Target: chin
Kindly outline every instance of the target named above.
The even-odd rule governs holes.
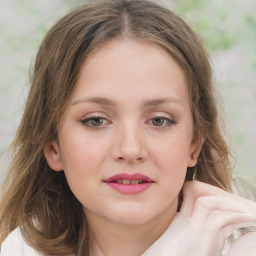
[[[114,222],[127,225],[141,225],[146,223],[152,219],[153,219],[159,214],[155,213],[154,215],[153,209],[150,210],[145,208],[143,209],[140,207],[135,208],[129,207],[127,207],[122,209],[113,209],[107,212],[105,212],[105,217],[109,219]]]
[[[139,215],[131,214],[131,215],[116,217],[117,218],[112,218],[112,221],[125,225],[129,225],[133,226],[142,225],[148,222],[151,218],[148,216],[143,215]]]

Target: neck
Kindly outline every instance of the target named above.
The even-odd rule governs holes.
[[[99,217],[87,212],[86,215],[88,220],[89,226],[89,236],[90,256],[139,256],[143,254],[164,232],[170,224],[176,213],[176,209],[171,211],[169,210],[154,218],[154,219],[142,224],[136,225],[132,225],[116,223]]]

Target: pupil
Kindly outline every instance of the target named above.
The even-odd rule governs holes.
[[[164,120],[162,119],[164,118],[156,118],[154,119],[153,120],[153,124],[157,126],[159,126],[163,125]]]
[[[92,120],[92,124],[96,126],[98,126],[102,125],[103,121],[103,119],[101,118],[95,118]]]

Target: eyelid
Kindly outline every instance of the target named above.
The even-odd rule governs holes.
[[[175,118],[173,117],[174,116],[168,113],[162,112],[155,112],[153,113],[151,114],[153,115],[150,115],[151,120],[153,118],[165,118],[175,121]]]
[[[105,113],[101,112],[91,112],[93,113],[89,113],[80,118],[80,120],[83,120],[89,118],[103,118],[108,119],[108,117]]]
[[[154,126],[153,124],[154,128],[160,129],[161,128],[167,128],[173,125],[177,124],[177,123],[174,117],[170,114],[161,112],[156,112],[158,113],[152,113],[152,114],[148,120],[147,118],[146,124],[150,124],[150,123],[153,119],[160,118],[164,119],[168,121],[168,124],[167,124],[163,126]]]
[[[94,113],[90,113],[86,115],[79,119],[79,121],[81,124],[90,128],[95,128],[95,129],[99,128],[98,129],[103,127],[105,125],[95,126],[91,125],[90,126],[89,121],[95,119],[99,118],[97,119],[102,119],[106,120],[108,124],[111,124],[111,122],[107,116],[107,115],[101,112],[92,112]]]

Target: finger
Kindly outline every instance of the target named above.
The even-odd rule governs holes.
[[[254,221],[243,221],[245,222],[241,222],[231,225],[230,225],[225,226],[222,228],[224,236],[226,239],[236,230],[238,230],[242,228],[244,228],[256,226],[256,222]]]
[[[244,213],[228,212],[223,213],[222,211],[217,210],[212,212],[211,213],[208,218],[208,223],[210,228],[217,229],[222,229],[229,226],[234,229],[246,226],[248,226],[248,224],[256,224],[256,218],[255,216],[250,214],[251,213]]]
[[[255,217],[247,213],[230,213],[232,212],[224,213],[221,211],[213,211],[206,220],[202,222],[192,218],[189,218],[186,226],[189,230],[193,230],[193,233],[196,234],[206,241],[214,241],[222,248],[222,246],[226,240],[235,230],[243,227],[254,226],[256,225],[256,221]]]
[[[183,203],[181,208],[181,212],[185,215],[190,217],[192,213],[194,208],[195,202],[196,202],[198,198],[206,196],[216,196],[222,198],[226,198],[234,201],[235,199],[235,202],[240,203],[241,208],[243,204],[244,205],[248,208],[250,212],[256,215],[256,203],[229,193],[221,189],[211,185],[196,181],[185,182],[183,189]]]
[[[184,183],[183,190],[183,203],[181,208],[181,212],[185,215],[187,216],[191,216],[194,209],[195,204],[199,197],[210,196],[227,197],[230,198],[229,193],[225,192],[225,191],[218,188],[209,184],[204,183],[197,181],[188,181]]]
[[[253,213],[256,217],[256,203],[252,201],[246,199],[242,199],[245,200],[242,202],[246,203],[247,207],[251,213]]]
[[[193,182],[189,181],[187,182],[185,182],[183,188],[182,192],[183,194],[183,201],[181,206],[180,213],[181,214],[185,216],[191,216],[194,207],[195,199],[195,198],[193,194]]]
[[[213,229],[218,228],[216,229],[221,229],[226,226],[230,226],[235,225],[234,228],[242,227],[250,222],[256,224],[256,216],[248,210],[247,206],[236,201],[225,198],[221,198],[214,196],[208,196],[204,197],[198,198],[195,204],[194,210],[190,218],[203,223],[208,223],[207,225]]]
[[[212,196],[222,196],[230,198],[230,197],[239,198],[241,198],[228,192],[222,189],[212,185],[205,183],[197,181],[186,181],[183,187],[184,195],[193,193],[193,197],[197,198],[203,196],[211,195]]]
[[[181,214],[188,216],[186,217],[191,217],[193,216],[198,219],[198,220],[207,218],[211,211],[218,210],[230,212],[247,213],[255,214],[251,211],[246,204],[240,202],[233,198],[228,198],[217,196],[203,196],[196,199],[190,197],[190,202],[184,202],[184,204],[181,209]]]
[[[217,210],[223,212],[227,212],[246,213],[250,213],[252,214],[249,210],[246,205],[239,202],[237,202],[237,200],[220,197],[214,196],[205,196],[198,198],[195,202],[195,203],[191,217],[193,217],[199,220],[203,220],[207,218],[211,213],[212,211],[216,211]]]

